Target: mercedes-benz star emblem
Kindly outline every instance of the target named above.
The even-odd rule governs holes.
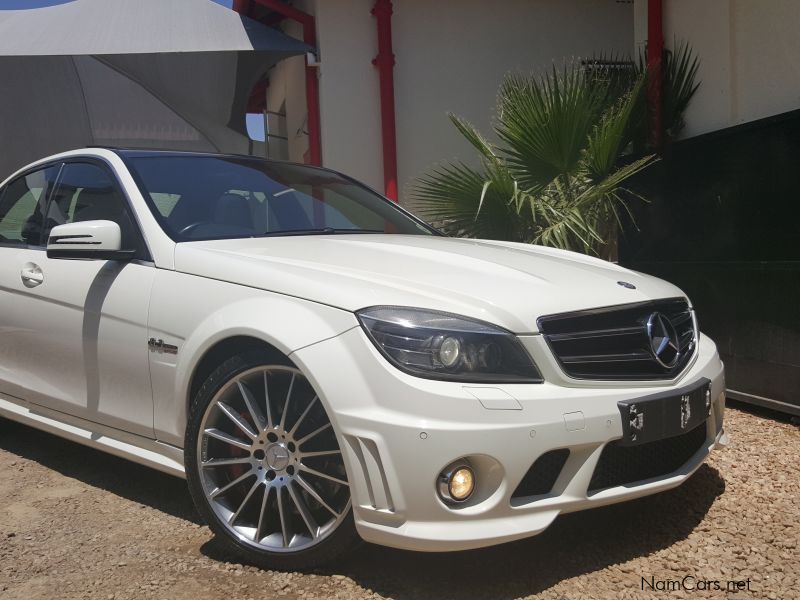
[[[677,332],[669,319],[663,314],[659,312],[653,312],[647,320],[646,329],[652,354],[657,362],[662,366],[668,369],[674,367],[677,363],[680,357],[680,352]]]
[[[279,444],[273,444],[266,450],[266,461],[269,467],[276,470],[282,470],[286,468],[290,461],[290,453],[286,448]]]

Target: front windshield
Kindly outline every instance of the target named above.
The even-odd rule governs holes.
[[[312,235],[346,233],[383,233],[433,235],[435,231],[372,191],[334,172],[306,166],[239,157],[180,155],[146,156],[128,157],[127,163],[157,219],[173,241],[186,241],[290,235]]]

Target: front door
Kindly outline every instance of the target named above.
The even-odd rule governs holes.
[[[55,384],[47,379],[46,370],[51,358],[47,340],[41,337],[40,316],[32,307],[31,290],[43,283],[39,265],[45,257],[42,236],[47,199],[54,186],[62,164],[58,163],[30,171],[16,178],[0,191],[0,394],[35,401],[40,401],[55,394]]]
[[[34,373],[28,380],[29,389],[24,392],[28,400],[71,415],[141,435],[153,437],[153,413],[148,361],[147,322],[150,294],[156,268],[148,260],[146,248],[127,201],[113,173],[104,165],[91,162],[67,162],[63,166],[55,188],[48,198],[41,244],[46,244],[50,229],[56,225],[89,220],[112,220],[120,225],[124,247],[137,249],[137,261],[124,261],[48,259],[44,250],[38,250],[35,257],[26,257],[25,265],[16,265],[16,269],[33,268],[37,280],[33,286],[20,281],[17,291],[24,302],[23,318],[35,320],[34,333],[37,362],[28,369]]]

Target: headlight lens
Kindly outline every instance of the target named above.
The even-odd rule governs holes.
[[[422,377],[466,382],[501,383],[540,383],[542,378],[532,360],[514,334],[491,324],[448,313],[404,307],[370,307],[357,312],[359,320],[372,341],[386,358],[403,371]]]

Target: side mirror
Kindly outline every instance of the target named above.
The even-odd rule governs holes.
[[[111,221],[98,220],[72,223],[54,227],[50,233],[47,245],[47,257],[55,259],[133,260],[136,250],[123,250],[121,246],[122,235],[119,225]]]

